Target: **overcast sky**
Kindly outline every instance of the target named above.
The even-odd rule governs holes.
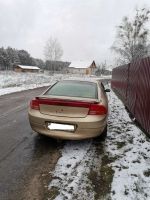
[[[121,21],[122,17],[126,15],[132,18],[133,16],[135,5],[141,6],[146,5],[150,8],[150,0],[0,0],[0,46],[6,48],[10,46],[19,50],[23,49],[28,51],[32,57],[44,59],[44,47],[49,37],[56,37],[60,43],[64,52],[61,61],[84,60],[94,60],[98,63],[106,62],[107,66],[113,65],[115,55],[109,50],[114,41],[116,32],[116,27]]]

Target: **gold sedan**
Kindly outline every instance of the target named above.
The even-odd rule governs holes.
[[[30,107],[28,111],[29,119],[30,124],[32,129],[40,134],[59,139],[77,140],[96,137],[100,135],[101,138],[105,138],[107,135],[107,129],[108,107],[108,101],[106,93],[110,91],[109,89],[105,89],[102,83],[96,80],[82,79],[69,79],[67,80],[62,80],[57,82],[48,88],[44,93],[39,96],[35,97],[30,103]]]

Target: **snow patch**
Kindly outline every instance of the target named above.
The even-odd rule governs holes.
[[[124,107],[123,103],[115,95],[112,90],[108,95],[109,101],[109,106],[110,110],[108,122],[108,137],[106,141],[106,153],[111,157],[116,158],[115,162],[111,163],[115,172],[112,184],[112,192],[111,196],[112,200],[131,200],[140,199],[145,200],[150,199],[150,191],[149,187],[150,183],[150,177],[145,177],[144,172],[150,169],[150,159],[149,155],[150,151],[150,143],[149,141],[139,128],[135,126],[135,125],[130,118]]]
[[[50,72],[46,71],[44,72],[46,73],[22,73],[10,71],[0,71],[0,96],[6,94],[20,91],[37,88],[38,87],[49,86],[59,80],[67,78],[82,78],[80,77],[97,79],[102,78],[106,78],[104,77],[98,77],[94,75],[90,75],[74,74],[50,74]],[[110,78],[110,76],[107,77]]]
[[[53,186],[57,187],[60,194],[54,199],[57,200],[62,200],[66,198],[72,200],[70,199],[75,199],[82,200],[84,199],[89,200],[94,200],[94,195],[95,195],[91,181],[88,179],[88,175],[92,168],[94,170],[99,169],[101,162],[100,154],[97,158],[95,155],[96,148],[93,144],[93,140],[91,139],[92,140],[76,141],[69,141],[61,151],[62,155],[62,156],[59,160],[54,171],[50,173],[53,178],[52,182],[49,184],[48,189],[50,190]]]

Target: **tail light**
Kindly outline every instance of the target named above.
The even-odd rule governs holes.
[[[30,104],[30,108],[36,110],[40,110],[39,105],[39,100],[37,99],[35,99],[31,101]]]
[[[107,110],[106,109],[103,105],[95,104],[91,104],[91,106],[89,110],[88,115],[103,115],[107,114]]]

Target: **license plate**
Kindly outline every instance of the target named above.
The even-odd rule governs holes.
[[[75,129],[74,125],[61,124],[55,123],[48,123],[48,129],[51,130],[57,130],[70,131],[74,131]]]

